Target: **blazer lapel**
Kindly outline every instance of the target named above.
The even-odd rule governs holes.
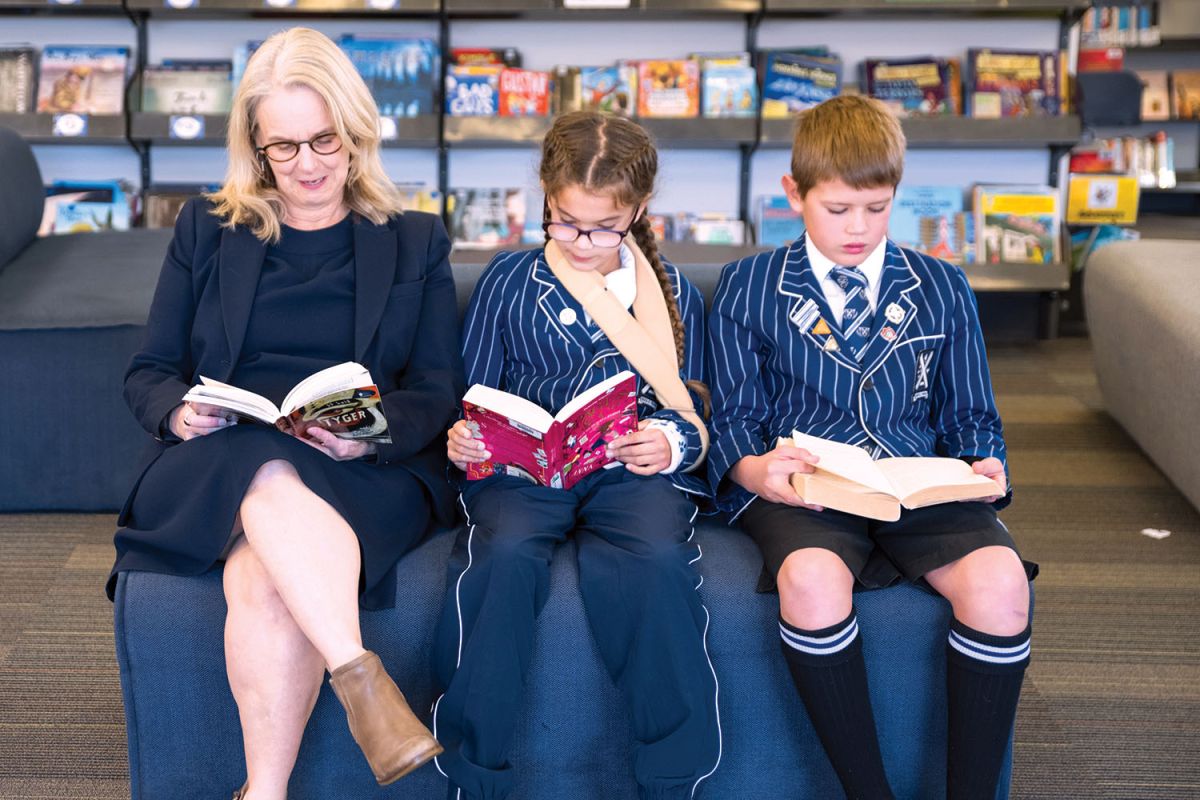
[[[785,304],[790,324],[799,330],[804,338],[814,347],[839,364],[855,372],[859,372],[861,368],[850,353],[837,324],[833,322],[833,317],[823,292],[809,264],[805,244],[805,236],[801,235],[788,249],[779,280],[778,293],[792,299]]]
[[[223,323],[229,349],[228,376],[237,365],[242,347],[266,251],[266,244],[244,226],[222,231],[219,252],[220,295]]]
[[[366,220],[356,219],[354,227],[355,293],[354,359],[361,362],[377,329],[387,303],[390,289],[395,278],[398,253],[398,233],[386,225],[376,225]]]
[[[545,261],[544,253],[540,252],[534,260],[531,272],[531,278],[537,285],[537,304],[539,309],[547,318],[551,327],[566,339],[579,345],[589,351],[593,350],[595,345],[588,329],[583,311],[578,309],[566,290],[556,278]]]
[[[863,352],[862,364],[872,370],[893,351],[916,316],[916,304],[909,295],[920,286],[921,282],[899,247],[888,240],[883,269],[880,276],[880,292],[872,325],[872,333]]]

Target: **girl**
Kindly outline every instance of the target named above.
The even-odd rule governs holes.
[[[703,360],[702,299],[697,289],[659,257],[645,212],[657,171],[657,154],[647,132],[629,120],[585,111],[560,115],[544,140],[540,179],[545,196],[544,249],[498,255],[483,274],[470,302],[464,336],[468,382],[499,388],[556,411],[581,391],[628,368],[639,374],[639,429],[610,443],[615,468],[596,471],[568,490],[543,487],[514,476],[495,476],[466,484],[460,499],[469,519],[451,559],[446,605],[435,641],[435,674],[445,692],[434,707],[434,728],[447,753],[436,762],[462,798],[504,798],[514,783],[507,753],[532,647],[535,618],[545,602],[553,547],[577,531],[579,579],[589,622],[605,665],[633,708],[635,772],[643,798],[689,798],[718,765],[721,747],[715,676],[704,645],[708,614],[696,593],[698,549],[690,540],[697,508],[683,492],[703,492],[702,483],[690,473],[703,462],[708,433],[696,409],[706,406],[707,390],[699,380]],[[459,468],[488,459],[487,442],[475,438],[463,420],[449,430],[447,453]]]

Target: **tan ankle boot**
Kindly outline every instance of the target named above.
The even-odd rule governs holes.
[[[442,752],[442,748],[413,713],[405,699],[375,653],[368,651],[361,656],[333,671],[329,682],[346,712],[351,733],[365,756],[379,784],[386,785],[414,770]]]

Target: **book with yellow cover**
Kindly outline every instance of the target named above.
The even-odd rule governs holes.
[[[1066,220],[1068,224],[1092,225],[1101,224],[1127,225],[1136,223],[1140,196],[1140,190],[1137,177],[1130,175],[1089,175],[1070,175]]]
[[[899,520],[902,507],[910,510],[943,503],[965,500],[982,500],[999,494],[999,487],[992,479],[974,472],[972,467],[960,459],[936,457],[893,457],[874,460],[863,448],[819,438],[794,431],[791,440],[781,439],[781,444],[790,444],[808,451],[819,458],[813,473],[796,473],[792,475],[792,486],[804,502],[882,521]]]

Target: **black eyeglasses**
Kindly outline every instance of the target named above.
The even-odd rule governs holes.
[[[587,238],[593,247],[605,249],[610,249],[619,246],[632,229],[637,216],[625,230],[618,230],[601,228],[589,229],[583,229],[569,223],[549,220],[550,212],[548,201],[544,206],[544,220],[542,224],[543,230],[550,238],[563,243],[569,243],[574,242],[581,237]]]
[[[335,132],[324,132],[306,141],[276,141],[260,147],[255,148],[258,153],[263,154],[272,161],[279,163],[287,162],[295,158],[299,154],[301,145],[307,144],[313,152],[319,155],[331,155],[339,151],[342,147],[342,142],[339,135]]]

